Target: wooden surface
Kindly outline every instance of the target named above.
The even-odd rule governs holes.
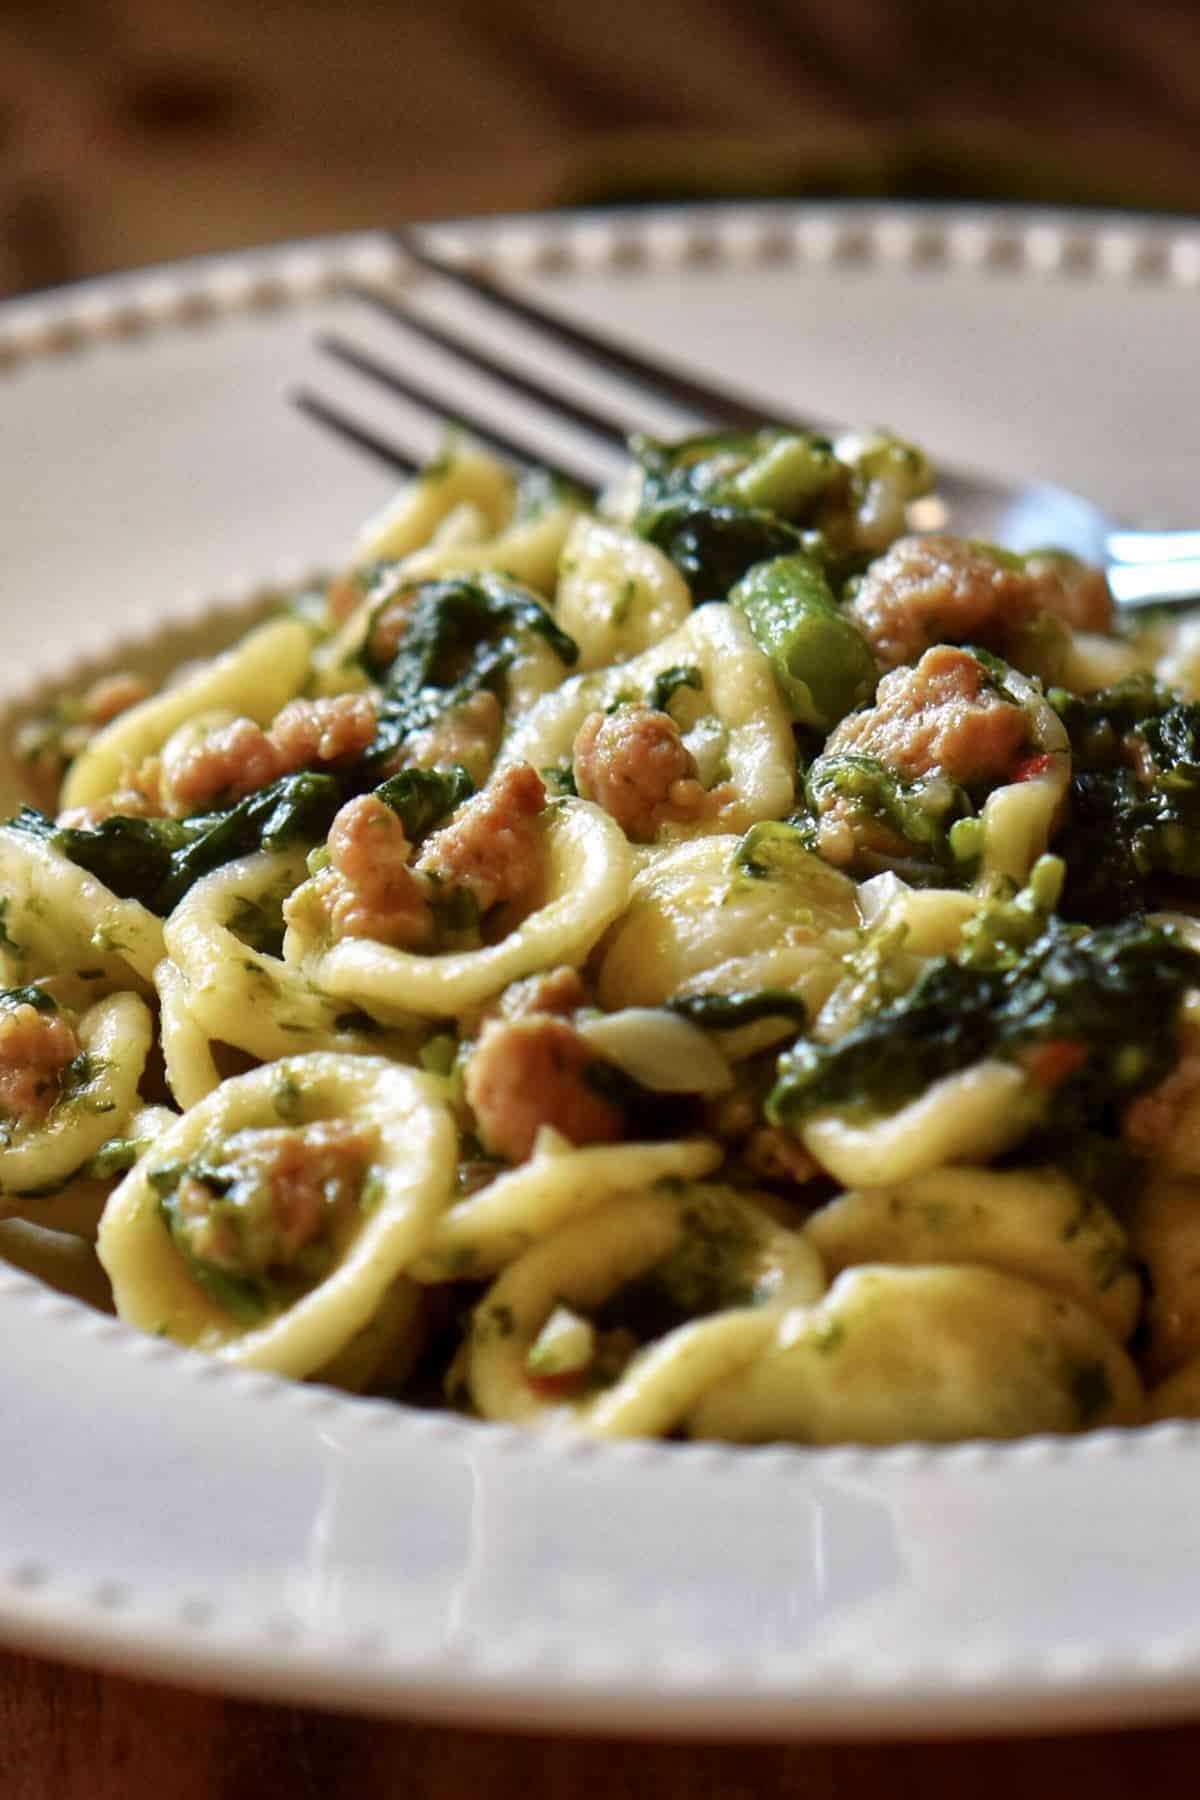
[[[1195,1800],[1200,1760],[1200,1727],[1047,1738],[908,1744],[688,1745],[516,1735],[353,1720],[320,1713],[221,1700],[84,1672],[38,1660],[0,1655],[0,1792],[5,1800],[394,1800],[592,1800],[794,1800],[1110,1800],[1151,1793],[1158,1800]]]

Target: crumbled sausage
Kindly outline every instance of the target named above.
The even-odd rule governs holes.
[[[576,1145],[614,1141],[622,1135],[625,1121],[620,1107],[589,1082],[588,1072],[597,1059],[584,1038],[566,1021],[540,1014],[505,1022],[489,1022],[467,1064],[465,1080],[466,1096],[474,1112],[482,1140],[489,1149],[515,1163],[528,1159],[540,1127],[548,1124]]]
[[[328,837],[329,865],[316,876],[313,891],[316,903],[325,912],[333,938],[364,937],[397,947],[413,949],[428,946],[433,934],[433,918],[424,887],[410,869],[411,848],[400,820],[385,803],[369,793],[348,801],[336,815]],[[295,910],[290,901],[284,904],[285,918],[291,919]]]
[[[848,611],[869,642],[878,662],[886,669],[915,660],[930,646],[945,642],[974,642],[999,650],[1043,605],[1051,584],[1026,572],[1015,559],[995,558],[968,540],[938,535],[902,537],[868,568]]]
[[[488,690],[480,690],[432,725],[411,735],[406,739],[398,766],[443,769],[459,764],[466,769],[476,787],[481,787],[487,779],[499,747],[503,724],[503,710],[496,696]]]
[[[124,670],[101,677],[86,690],[81,703],[82,715],[89,725],[98,728],[148,697],[152,689],[142,677]]]
[[[206,735],[180,757],[171,770],[166,797],[174,814],[184,815],[201,810],[219,800],[230,804],[282,777],[305,767],[344,764],[362,755],[374,736],[376,719],[374,702],[364,693],[347,693],[315,700],[297,699],[283,706],[266,732],[249,718],[238,718]]]
[[[905,782],[939,773],[960,784],[1007,778],[1027,737],[1028,722],[1024,711],[986,686],[984,673],[974,655],[947,644],[928,649],[915,667],[898,667],[880,679],[874,706],[844,718],[827,739],[823,758],[852,752],[873,757]],[[834,866],[845,868],[866,856],[884,858],[905,854],[906,843],[890,825],[846,796],[829,791],[820,797],[817,843],[820,854]]]
[[[960,783],[1006,774],[1027,737],[1028,721],[1023,710],[988,687],[983,669],[971,653],[945,644],[926,651],[915,668],[900,667],[881,678],[873,707],[847,716],[830,734],[823,753],[828,756],[853,752],[870,755],[908,781],[938,770]]]
[[[351,575],[342,575],[330,582],[326,590],[325,599],[327,616],[332,625],[342,625],[356,610],[363,598],[362,589]]]
[[[413,586],[398,593],[381,606],[371,624],[367,647],[372,668],[381,669],[393,660],[407,628],[418,589]]]
[[[582,977],[574,967],[563,966],[516,980],[461,1023],[466,1035],[476,1035],[490,1020],[515,1020],[533,1015],[546,1014],[567,1018],[586,1003],[587,993]]]
[[[743,1160],[750,1171],[761,1179],[777,1183],[804,1185],[821,1175],[821,1167],[797,1138],[790,1133],[774,1127],[761,1127],[751,1133],[742,1151]]]
[[[274,719],[269,734],[280,760],[280,773],[284,774],[313,764],[336,765],[354,761],[364,753],[375,734],[376,714],[374,702],[364,693],[346,693],[321,699],[296,699],[284,706]]]
[[[1025,571],[1034,582],[1036,605],[1060,618],[1072,628],[1102,633],[1111,631],[1114,620],[1114,603],[1105,573],[1102,568],[1081,563],[1068,556],[1045,553],[1029,556],[1025,562]]]
[[[498,1002],[501,1015],[511,1020],[537,1014],[568,1016],[585,1003],[586,993],[583,981],[577,969],[569,966],[563,966],[515,981],[503,991]]]
[[[698,780],[696,764],[682,740],[679,727],[668,713],[637,703],[620,706],[614,713],[593,712],[585,718],[573,742],[573,768],[578,795],[603,807],[635,842],[650,842],[664,822],[690,823],[712,811],[717,803]]]
[[[322,1237],[334,1213],[357,1195],[375,1146],[374,1134],[333,1119],[301,1128],[248,1129],[231,1138],[225,1163],[235,1174],[227,1194],[217,1196],[209,1185],[189,1174],[183,1177],[175,1193],[174,1224],[194,1257],[232,1274],[249,1275],[290,1264],[305,1247]]]
[[[520,899],[541,885],[546,850],[538,818],[545,803],[545,788],[536,771],[527,764],[514,764],[500,772],[484,789],[458,809],[451,821],[428,839],[417,864],[418,870],[446,887],[469,891],[482,914],[495,905]]]
[[[45,1117],[59,1094],[62,1073],[80,1051],[80,1040],[74,1025],[57,1013],[44,1012],[28,1003],[0,1008],[0,1117],[12,1122],[37,1121]]]
[[[1173,1135],[1186,1107],[1200,1089],[1200,1045],[1193,1041],[1186,1046],[1175,1067],[1163,1081],[1134,1100],[1126,1110],[1122,1122],[1122,1135],[1139,1154],[1150,1155],[1161,1151]]]
[[[90,828],[111,817],[154,818],[162,815],[161,784],[161,766],[158,757],[145,759],[136,770],[127,766],[115,791],[97,802],[63,810],[58,814],[56,822],[60,828]]]

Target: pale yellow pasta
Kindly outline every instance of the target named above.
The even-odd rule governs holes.
[[[685,1423],[689,1434],[748,1442],[779,1440],[816,1444],[850,1441],[872,1444],[1017,1436],[1141,1422],[1145,1402],[1135,1368],[1110,1332],[1088,1310],[1013,1275],[982,1267],[905,1268],[867,1265],[842,1272],[820,1304],[786,1313],[768,1350],[703,1396]]]
[[[0,827],[0,896],[4,901],[4,925],[11,944],[16,945],[22,980],[38,969],[47,968],[77,976],[84,971],[98,992],[113,986],[129,986],[131,970],[148,988],[163,951],[162,922],[137,901],[122,899],[43,839],[10,826]]]
[[[68,1235],[91,1242],[95,1240],[103,1211],[120,1173],[105,1174],[94,1172],[96,1162],[102,1165],[107,1152],[117,1145],[141,1155],[178,1116],[169,1108],[153,1105],[138,1107],[122,1124],[113,1126],[112,1133],[96,1154],[58,1185],[44,1191],[0,1197],[0,1218],[22,1219],[58,1235]]]
[[[282,618],[269,621],[249,633],[227,652],[201,664],[174,684],[123,712],[93,738],[67,774],[62,791],[62,806],[70,808],[96,804],[120,788],[125,771],[160,751],[174,731],[198,715],[218,710],[246,716],[264,725],[303,688],[309,668],[311,641],[307,628],[297,620]]]
[[[671,1430],[709,1386],[761,1350],[785,1306],[816,1299],[825,1284],[818,1256],[799,1235],[780,1225],[750,1197],[724,1190],[695,1188],[676,1193],[649,1193],[627,1198],[559,1229],[510,1266],[475,1308],[462,1371],[473,1403],[485,1417],[585,1431],[595,1435],[651,1435]],[[737,1259],[745,1297],[712,1315],[679,1326],[634,1355],[613,1384],[592,1397],[564,1401],[540,1391],[530,1380],[529,1357],[539,1333],[557,1304],[587,1312],[670,1256],[692,1228],[688,1210],[709,1209],[721,1226],[744,1235]]]
[[[35,1190],[60,1187],[113,1137],[121,1135],[138,1106],[138,1089],[154,1031],[149,1010],[138,996],[126,992],[101,999],[81,1016],[77,1030],[86,1063],[77,1080],[58,1094],[45,1117],[11,1124],[0,1150],[0,1195],[4,1196],[3,1211],[16,1211],[35,1204],[33,1199],[20,1200]]]
[[[579,667],[586,671],[625,661],[660,642],[686,621],[693,608],[687,583],[664,554],[631,531],[594,516],[581,516],[574,523],[563,547],[555,600],[556,619],[580,647]]]
[[[897,1111],[858,1122],[834,1112],[813,1114],[800,1129],[803,1142],[822,1167],[847,1187],[891,1185],[926,1173],[948,1163],[983,1163],[1018,1141],[1036,1116],[1039,1103],[1029,1080],[1016,1065],[989,1060],[940,1079]]]
[[[325,1049],[368,1050],[378,1047],[360,1027],[338,1002],[318,992],[295,966],[240,939],[234,928],[240,920],[270,911],[306,876],[304,855],[261,854],[230,863],[195,883],[170,916],[163,931],[168,952],[186,982],[186,1004],[191,1019],[212,1040],[224,1042],[264,1060],[304,1051]]]
[[[1085,694],[1116,683],[1139,671],[1153,666],[1153,653],[1135,641],[1074,629],[1066,638],[1064,664],[1059,677],[1062,685],[1078,693]],[[1184,686],[1182,682],[1173,681],[1171,685]]]
[[[423,547],[456,509],[469,506],[481,521],[484,533],[498,533],[511,515],[517,485],[510,471],[495,456],[458,440],[436,461],[403,486],[386,506],[365,524],[354,547],[352,563],[359,567],[404,558]]]
[[[1045,768],[1027,778],[996,789],[989,796],[982,811],[983,841],[979,883],[986,889],[998,876],[1023,885],[1038,858],[1046,852],[1053,830],[1063,814],[1071,773],[1070,745],[1064,725],[1038,689],[1014,669],[1005,674],[1005,688],[1022,702],[1030,722],[1030,739],[1047,760]]]
[[[731,797],[718,815],[687,827],[688,832],[740,830],[760,819],[776,818],[790,809],[794,792],[792,732],[768,659],[755,642],[748,621],[738,609],[721,605],[698,608],[682,626],[630,661],[570,679],[516,721],[502,745],[500,763],[528,762],[537,768],[569,764],[575,737],[588,714],[627,699],[645,701],[659,675],[676,666],[698,669],[702,684],[699,699],[703,717],[683,741],[690,746],[696,737],[711,737],[710,719],[720,732],[720,753]],[[710,745],[697,743],[698,761],[710,754]]]
[[[425,1335],[425,1294],[419,1284],[402,1275],[391,1284],[365,1324],[310,1379],[351,1392],[361,1393],[386,1391],[401,1385],[410,1375],[423,1346]]]
[[[383,1021],[456,1017],[479,1006],[511,982],[550,965],[580,964],[625,905],[629,889],[631,854],[623,834],[603,810],[578,799],[554,803],[546,814],[547,868],[541,903],[497,942],[474,950],[420,955],[359,937],[328,944],[315,934],[299,909],[294,913],[284,942],[284,958],[324,996],[360,1007]]]
[[[456,1131],[437,1082],[379,1058],[319,1052],[286,1059],[224,1082],[160,1138],[115,1191],[102,1218],[98,1246],[120,1316],[136,1326],[209,1351],[233,1363],[302,1377],[326,1366],[372,1318],[394,1280],[404,1272],[447,1204],[453,1183]],[[261,1323],[241,1323],[194,1280],[162,1214],[152,1177],[157,1169],[207,1153],[243,1129],[344,1118],[378,1134],[371,1172],[376,1197],[369,1209],[360,1208],[341,1235],[333,1268],[307,1293]]]
[[[549,1232],[580,1215],[655,1185],[693,1180],[712,1171],[721,1160],[721,1148],[710,1139],[576,1146],[549,1127],[542,1127],[528,1162],[501,1174],[479,1192],[454,1204],[438,1223],[414,1270],[422,1280],[436,1281],[464,1275],[474,1278],[495,1274]]]
[[[559,560],[578,511],[577,505],[566,502],[548,506],[532,517],[515,519],[496,535],[481,542],[436,544],[419,550],[403,560],[404,579],[412,582],[498,571],[516,583],[546,597],[553,593]]]
[[[1047,1167],[1005,1171],[967,1167],[942,1167],[897,1185],[848,1191],[817,1210],[804,1229],[816,1245],[831,1277],[852,1265],[870,1263],[912,1265],[977,1264],[1006,1271],[1069,1298],[1094,1314],[1121,1342],[1128,1338],[1137,1317],[1142,1295],[1127,1236],[1107,1206],[1085,1197],[1067,1177]]]
[[[218,1087],[221,1077],[209,1034],[201,1028],[192,1011],[189,985],[183,972],[170,958],[163,958],[155,972],[155,985],[159,999],[159,1036],[167,1082],[176,1103],[184,1112]]]
[[[1130,1230],[1134,1251],[1146,1268],[1148,1279],[1146,1366],[1154,1377],[1167,1375],[1200,1354],[1200,1178],[1155,1172],[1141,1187],[1132,1210]]]
[[[839,980],[844,955],[858,942],[854,883],[796,844],[764,875],[747,873],[741,840],[726,834],[684,842],[646,856],[634,880],[628,906],[607,943],[598,976],[600,1003],[609,1008],[658,1005],[674,994],[727,993],[767,988],[796,992],[815,1013]]]
[[[20,1218],[0,1219],[0,1263],[29,1275],[59,1292],[102,1312],[112,1313],[111,1290],[92,1244],[69,1232],[51,1229]]]

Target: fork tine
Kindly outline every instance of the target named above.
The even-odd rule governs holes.
[[[650,360],[606,336],[570,322],[532,300],[428,248],[413,230],[403,229],[392,233],[393,240],[419,266],[440,276],[504,315],[518,318],[595,365],[618,374],[657,397],[666,397],[702,420],[754,430],[762,424],[765,408],[735,393],[700,381],[679,370]],[[770,409],[777,422],[801,431],[813,429],[812,424]]]
[[[420,465],[418,460],[401,447],[385,439],[309,389],[297,389],[290,395],[291,403],[302,413],[353,446],[366,452],[392,470],[410,476],[416,473]]]
[[[429,387],[336,334],[324,334],[317,339],[317,348],[374,382],[429,411],[442,421],[446,419],[446,401]],[[602,478],[596,469],[586,470],[549,457],[507,435],[474,411],[455,405],[452,419],[478,440],[522,467],[537,466],[593,494]]]
[[[460,332],[435,324],[411,308],[371,287],[351,282],[345,290],[421,339],[450,352],[457,360],[489,376],[500,378],[510,389],[624,450],[631,425],[603,409],[579,403],[530,376],[507,358],[483,351]]]

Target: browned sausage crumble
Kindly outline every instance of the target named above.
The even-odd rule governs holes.
[[[938,773],[959,784],[1006,779],[1028,737],[1026,712],[988,687],[982,667],[971,653],[945,644],[926,651],[915,667],[900,666],[881,679],[873,706],[843,719],[826,740],[825,757],[854,753],[870,756],[908,783]],[[848,867],[865,851],[887,856],[904,852],[904,842],[884,822],[858,808],[850,798],[834,793],[821,795],[817,840],[820,853],[835,866]]]
[[[594,712],[585,718],[573,742],[573,771],[578,794],[602,807],[635,842],[651,842],[663,824],[693,822],[718,808],[721,799],[708,793],[700,782],[695,762],[684,743],[678,726],[668,713],[637,703],[629,703],[610,713]]]
[[[551,1126],[576,1145],[615,1141],[622,1136],[625,1123],[621,1108],[591,1085],[588,1072],[598,1060],[585,1039],[567,1022],[541,1013],[505,1022],[488,1023],[466,1065],[465,1093],[477,1121],[480,1137],[488,1149],[514,1163],[528,1159],[541,1126]]]
[[[1004,652],[1010,650],[1039,613],[1050,613],[1068,624],[1101,630],[1111,626],[1112,603],[1102,571],[1049,555],[1022,561],[964,539],[932,535],[901,538],[868,568],[848,610],[884,669],[914,661],[930,646],[941,643],[976,643]]]
[[[28,1003],[0,1008],[0,1118],[13,1123],[38,1122],[45,1118],[59,1094],[63,1071],[81,1051],[80,1041],[76,1027],[60,1014],[43,1012]]]
[[[247,1129],[229,1140],[227,1161],[237,1172],[229,1197],[216,1197],[210,1186],[188,1173],[176,1189],[173,1226],[195,1258],[233,1275],[257,1274],[293,1263],[301,1250],[323,1237],[336,1213],[357,1197],[375,1146],[375,1133],[335,1119],[299,1128]]]

